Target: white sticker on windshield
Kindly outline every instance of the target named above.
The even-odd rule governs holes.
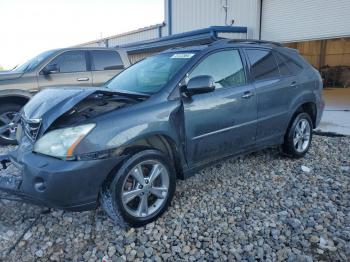
[[[188,59],[194,56],[194,54],[192,53],[179,53],[172,55],[171,58],[174,59]]]

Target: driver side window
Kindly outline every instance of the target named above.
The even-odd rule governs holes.
[[[238,50],[224,50],[226,51],[221,51],[211,54],[201,61],[189,75],[187,79],[188,80],[194,77],[202,75],[208,75],[213,77],[215,82],[215,88],[233,87],[242,85],[246,83],[244,69],[240,55]]]
[[[58,69],[59,73],[68,73],[79,72],[83,72],[87,71],[85,53],[85,51],[68,51],[61,54],[59,55],[51,61],[48,65],[49,66],[54,65]]]

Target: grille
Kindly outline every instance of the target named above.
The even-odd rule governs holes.
[[[39,133],[41,125],[41,119],[25,119],[23,116],[21,119],[22,127],[26,135],[33,141],[35,141]]]

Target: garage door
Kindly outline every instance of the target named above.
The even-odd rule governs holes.
[[[350,0],[263,0],[262,9],[262,29],[261,33],[262,39],[275,41],[288,42],[310,40],[332,38],[350,36]]]

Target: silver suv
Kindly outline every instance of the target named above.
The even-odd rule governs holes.
[[[98,86],[103,84],[119,73],[130,64],[129,60],[125,51],[119,49],[101,48],[64,48],[44,52],[12,70],[0,72],[0,144],[16,144],[15,134],[16,132],[15,118],[17,114],[24,105],[33,95],[44,88],[54,86]]]

